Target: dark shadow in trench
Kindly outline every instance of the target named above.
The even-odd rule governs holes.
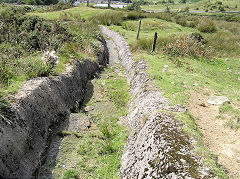
[[[57,158],[60,150],[61,143],[64,137],[58,134],[59,132],[67,129],[69,125],[70,118],[70,114],[69,113],[66,117],[65,115],[65,119],[61,120],[62,121],[60,125],[53,130],[52,133],[53,134],[50,140],[51,141],[47,150],[45,153],[45,154],[40,160],[42,164],[40,164],[38,169],[35,173],[36,178],[47,179],[53,178],[52,171],[53,171],[55,167],[57,162]],[[85,93],[83,101],[79,103],[80,105],[76,111],[75,112],[82,110],[84,113],[84,108],[86,105],[91,99],[93,95],[94,89],[94,87],[91,81],[92,80],[89,80],[86,85]],[[98,78],[98,74],[94,77]],[[64,168],[64,164],[63,166],[59,166],[63,168]]]

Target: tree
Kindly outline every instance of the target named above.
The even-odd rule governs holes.
[[[182,0],[179,2],[183,3],[186,3],[186,0]]]

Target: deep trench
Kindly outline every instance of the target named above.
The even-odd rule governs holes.
[[[84,98],[80,105],[79,105],[77,109],[73,110],[72,111],[71,115],[56,129],[55,130],[55,135],[52,137],[51,142],[46,153],[46,154],[43,159],[41,164],[39,166],[35,175],[38,178],[53,178],[52,172],[54,169],[56,165],[56,161],[58,156],[61,145],[61,144],[63,137],[57,134],[59,131],[69,128],[67,127],[71,125],[71,116],[81,111],[84,115],[84,107],[86,107],[86,104],[91,100],[94,90],[94,86],[91,82],[91,80],[89,80],[86,86],[86,89]],[[112,67],[119,63],[118,52],[115,47],[114,43],[112,39],[107,38],[104,40],[106,40],[109,56],[108,63],[107,67]],[[99,73],[95,73],[95,77],[98,77]],[[98,72],[101,73],[101,72],[102,71]]]

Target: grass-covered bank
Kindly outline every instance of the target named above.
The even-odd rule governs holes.
[[[101,46],[99,39],[102,38],[97,26],[91,22],[87,22],[81,19],[63,25],[61,21],[48,21],[37,16],[32,16],[26,15],[28,9],[23,6],[18,6],[4,5],[1,9],[0,23],[2,24],[0,30],[1,33],[0,38],[0,53],[1,51],[0,60],[0,85],[1,101],[6,101],[6,96],[17,92],[19,87],[27,80],[37,77],[45,77],[55,75],[60,75],[64,70],[66,65],[72,57],[81,60],[85,58],[95,60]],[[45,64],[41,57],[45,51],[51,51],[55,50],[58,57],[58,63],[54,65]],[[2,111],[5,105],[1,104],[0,104]]]
[[[128,135],[126,128],[118,124],[119,117],[123,116],[127,114],[127,103],[130,97],[128,93],[128,88],[125,78],[119,75],[123,71],[116,68],[108,68],[100,76],[100,78],[92,80],[94,88],[92,99],[86,104],[94,109],[82,115],[87,115],[92,126],[88,129],[78,133],[80,137],[76,137],[76,135],[69,135],[64,137],[62,142],[60,151],[57,160],[57,164],[53,172],[53,176],[56,178],[119,178],[119,173],[120,163],[124,145]],[[62,131],[61,134],[65,134],[67,132]]]
[[[239,26],[233,22],[219,21],[216,19],[212,19],[215,30],[209,30],[205,31],[200,29],[199,25],[195,26],[189,26],[190,22],[183,23],[172,18],[168,20],[153,18],[143,18],[139,41],[135,39],[138,25],[138,20],[126,20],[117,25],[111,25],[110,28],[124,36],[130,45],[133,57],[136,61],[145,59],[149,67],[148,74],[154,85],[164,92],[164,95],[171,100],[173,104],[179,104],[188,105],[190,102],[190,93],[198,93],[207,89],[212,92],[203,92],[205,96],[216,95],[220,95],[227,96],[231,102],[230,106],[237,111],[240,99],[239,92],[239,53],[237,50],[238,42],[233,40],[229,41],[224,37],[231,39],[239,39],[238,30]],[[215,175],[223,178],[227,178],[224,168],[218,165],[218,156],[212,153],[204,145],[202,138],[202,134],[195,121],[198,120],[189,112],[181,115],[171,114],[185,124],[185,131],[196,139],[197,143],[197,147],[196,154],[203,157],[206,165],[210,167]],[[235,129],[239,123],[237,115],[233,116],[230,111],[228,114],[232,116],[231,119],[235,122],[232,124],[225,124]],[[155,52],[151,53],[153,38],[155,32],[159,33]],[[221,36],[217,34],[228,33],[228,36]],[[213,37],[219,36],[218,39]],[[200,17],[200,20],[205,20]],[[206,104],[199,104],[204,106]],[[207,25],[203,23],[208,28]]]
[[[202,11],[206,12],[211,11],[221,12],[228,11],[239,11],[240,9],[240,2],[235,0],[226,0],[228,1],[222,0],[210,0],[212,1],[206,0],[199,0],[193,1],[175,0],[169,1],[161,0],[156,3],[151,5],[140,6],[144,10],[164,10],[168,7],[171,10],[182,12],[191,11]]]

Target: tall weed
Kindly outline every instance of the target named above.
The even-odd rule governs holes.
[[[194,38],[189,35],[182,35],[184,36],[176,37],[177,36],[162,37],[158,38],[156,45],[156,48],[157,52],[161,52],[172,56],[177,56],[182,57],[191,56],[195,58],[201,58],[210,59],[214,57],[215,51],[211,48]],[[136,51],[137,50],[144,50],[150,52],[152,48],[153,39],[141,39],[132,45],[132,49]]]

